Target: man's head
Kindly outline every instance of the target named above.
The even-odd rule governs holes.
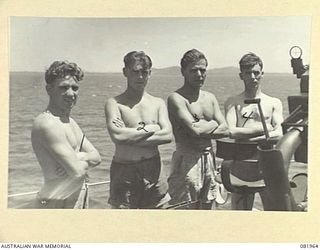
[[[191,87],[200,88],[203,84],[206,77],[206,69],[208,65],[208,61],[203,53],[195,49],[194,49],[187,51],[183,56],[180,63],[181,67],[181,72],[184,77],[185,81],[185,85],[186,84]]]
[[[45,73],[46,88],[47,92],[50,97],[50,105],[57,109],[61,110],[61,109],[65,110],[66,109],[70,110],[76,104],[78,93],[79,86],[78,82],[82,80],[84,76],[84,74],[80,67],[78,67],[75,63],[71,63],[64,61],[54,61],[50,66]]]
[[[46,71],[45,74],[45,79],[47,84],[52,84],[55,80],[60,79],[71,77],[74,78],[77,82],[82,80],[84,76],[84,74],[80,67],[79,67],[74,63],[70,63],[66,61],[54,61]]]
[[[132,51],[127,54],[124,58],[124,63],[125,67],[123,69],[123,73],[124,75],[127,79],[128,83],[128,87],[135,89],[144,89],[150,76],[152,64],[151,58],[142,51]]]
[[[263,70],[263,63],[261,59],[255,54],[251,52],[246,54],[241,58],[239,62],[240,68],[240,79],[244,81],[246,89],[258,88],[259,86],[260,81],[264,73],[262,70]]]

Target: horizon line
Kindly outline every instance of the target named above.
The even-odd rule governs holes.
[[[84,73],[99,74],[120,74],[118,73],[122,74],[122,71],[116,71],[118,72],[112,71],[84,71]],[[9,70],[10,73],[42,73],[46,71],[37,71],[29,70],[31,71],[25,70],[26,71],[16,70]],[[216,68],[211,68],[207,69],[207,71],[214,70],[220,70],[228,68],[231,68],[239,70],[239,68],[234,66],[228,66],[224,67]],[[158,70],[163,70],[171,68],[180,68],[180,66],[167,66],[169,67],[159,68],[153,68],[151,69]],[[266,74],[292,74],[292,72],[263,72]]]

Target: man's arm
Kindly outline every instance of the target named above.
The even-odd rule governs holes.
[[[271,120],[271,125],[272,127],[270,131],[269,129],[269,137],[278,137],[283,135],[281,125],[283,121],[283,109],[282,104],[280,100],[276,98],[273,98],[273,108]],[[258,136],[254,138],[250,139],[254,141],[264,139],[265,137],[265,135],[261,136]]]
[[[57,129],[55,122],[49,121],[45,123],[40,124],[34,128],[32,132],[35,135],[32,137],[37,137],[41,144],[49,153],[54,160],[58,162],[59,165],[63,167],[68,176],[72,178],[79,178],[85,175],[88,168],[88,163],[79,159],[75,151],[71,146],[68,141],[64,133],[61,129]]]
[[[121,118],[121,114],[117,105],[116,101],[112,98],[113,99],[108,99],[105,106],[105,112],[107,128],[109,132],[111,138],[114,143],[119,144],[134,144],[140,141],[153,135],[154,131],[145,132],[143,129],[139,130],[136,129],[138,128],[129,128],[125,127],[123,123]]]
[[[169,96],[168,101],[168,108],[169,112],[173,115],[174,113],[174,117],[190,136],[201,137],[211,137],[211,133],[220,125],[215,121],[207,121],[202,119],[196,123],[194,118],[192,115],[189,111],[183,99],[179,97],[179,95],[175,93],[174,93]]]
[[[86,161],[90,167],[94,167],[100,164],[101,162],[101,158],[99,153],[96,149],[86,137],[84,137],[84,139],[81,151],[77,153],[77,157],[81,160],[84,161]]]
[[[225,108],[226,120],[228,124],[229,128],[229,137],[233,139],[248,139],[252,138],[259,139],[265,138],[264,134],[264,129],[262,123],[260,123],[254,126],[250,127],[237,127],[238,112],[240,107],[235,103],[234,103],[227,101],[225,104]],[[269,134],[274,130],[273,126],[269,124],[266,124],[267,128],[270,133]]]
[[[76,128],[78,133],[81,138],[80,146],[79,151],[77,154],[78,159],[82,161],[86,161],[90,167],[94,167],[100,164],[101,163],[101,159],[100,155],[98,151],[87,138],[82,131],[78,124],[72,119],[71,120],[71,121]]]
[[[212,97],[214,111],[214,115],[213,119],[219,124],[217,128],[211,133],[211,137],[214,139],[217,139],[230,136],[229,135],[229,129],[226,121],[220,109],[219,104],[215,96],[213,94]]]
[[[142,140],[136,143],[136,145],[143,146],[155,145],[159,145],[167,143],[170,143],[172,140],[172,127],[170,121],[168,117],[168,113],[167,108],[164,101],[161,99],[159,99],[158,120],[158,125],[151,124],[144,127],[148,131],[154,127],[159,125],[159,131],[157,128],[153,130],[155,131],[153,135]]]
[[[281,124],[283,123],[283,108],[282,104],[280,100],[276,98],[274,98],[274,104],[272,118],[271,123],[274,128],[275,129],[271,132],[270,133],[270,137],[274,137],[281,136],[283,135],[282,130]]]

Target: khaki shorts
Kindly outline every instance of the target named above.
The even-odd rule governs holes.
[[[214,179],[214,170],[215,166],[214,155],[211,148],[200,152],[190,149],[191,150],[185,149],[175,151],[172,158],[172,168],[170,176],[168,180],[169,188],[169,193],[172,198],[170,202],[171,205],[188,201],[199,201],[203,203],[207,203],[210,202],[216,198],[217,185]]]

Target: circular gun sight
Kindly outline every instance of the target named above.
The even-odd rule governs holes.
[[[298,46],[294,46],[290,49],[289,53],[292,59],[296,59],[301,58],[302,54],[302,49]]]

